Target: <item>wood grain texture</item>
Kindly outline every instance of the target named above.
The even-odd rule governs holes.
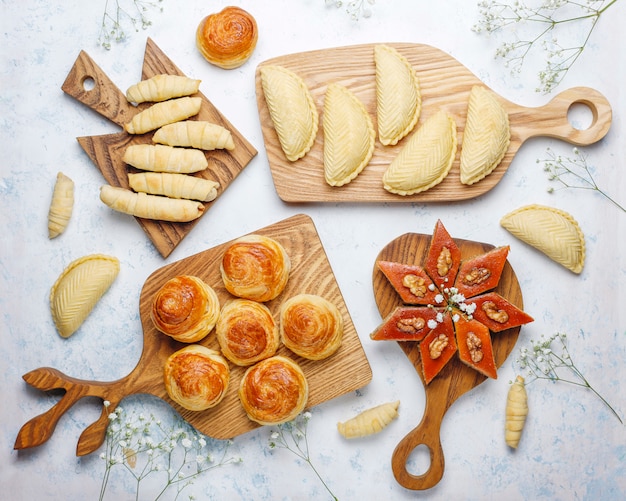
[[[426,404],[422,421],[397,446],[392,457],[392,468],[397,481],[408,489],[420,490],[429,488],[437,484],[444,474],[444,454],[439,435],[442,420],[449,407],[461,396],[484,381],[486,377],[466,365],[456,355],[425,389]],[[431,239],[430,235],[409,233],[401,236],[389,243],[379,254],[376,261],[382,260],[421,265],[425,261]],[[375,300],[382,318],[389,314],[395,307],[402,305],[402,301],[382,272],[375,265],[373,275],[373,281]],[[494,290],[516,306],[523,309],[522,293],[516,276],[508,261],[503,270],[499,284]],[[520,326],[497,333],[491,333],[496,366],[500,367],[514,348],[520,332]],[[429,447],[431,463],[429,469],[421,475],[415,475],[407,471],[406,464],[412,451],[421,444]],[[493,245],[458,239],[454,239],[461,251],[464,260],[492,249]],[[400,346],[414,366],[420,377],[424,382],[418,342],[399,342]]]
[[[173,223],[139,218],[135,218],[163,257],[167,257],[200,220],[257,153],[257,151],[202,93],[198,92],[194,96],[202,98],[202,106],[199,113],[190,119],[208,121],[220,125],[231,131],[235,144],[234,151],[218,150],[204,152],[209,164],[208,168],[194,175],[220,183],[216,199],[210,202],[204,202],[205,209],[203,215],[194,221],[183,223]],[[128,102],[125,96],[89,56],[82,50],[62,86],[63,91],[121,127],[135,115],[152,104],[145,103],[135,106]],[[152,143],[153,132],[140,135],[132,135],[123,131],[118,133],[95,136],[77,137],[78,142],[102,174],[108,184],[129,189],[128,172],[140,172],[124,163],[123,156],[126,147],[132,144]],[[159,74],[184,75],[150,38],[147,39],[141,78],[145,80]],[[89,80],[93,81],[93,87],[85,85]]]
[[[64,375],[55,369],[41,368],[26,374],[23,378],[32,386],[45,391],[60,389],[66,391],[62,399],[47,412],[30,420],[19,432],[14,448],[21,449],[40,445],[50,437],[60,417],[77,401],[86,396],[96,396],[111,403],[98,420],[85,429],[78,441],[77,455],[89,454],[99,448],[103,441],[108,423],[107,417],[126,396],[139,393],[152,394],[166,401],[199,431],[214,438],[229,439],[254,429],[260,425],[248,419],[238,399],[237,390],[245,368],[231,365],[231,380],[224,400],[216,407],[200,412],[188,411],[172,401],[167,394],[163,380],[163,370],[166,359],[175,351],[185,346],[156,330],[150,317],[153,296],[164,283],[177,275],[188,274],[197,276],[213,287],[222,304],[233,298],[224,287],[219,270],[222,256],[231,241],[170,264],[157,270],[148,277],[140,294],[139,307],[143,330],[144,347],[139,362],[129,375],[117,381],[109,382],[84,381]],[[255,232],[273,238],[282,244],[292,260],[292,268],[286,288],[278,297],[267,303],[275,319],[279,320],[279,308],[283,301],[299,293],[319,294],[335,304],[340,310],[344,323],[344,335],[342,345],[336,353],[327,359],[319,361],[307,360],[297,356],[281,345],[277,353],[293,359],[301,366],[309,382],[308,408],[367,385],[371,381],[372,372],[359,338],[313,222],[307,215],[297,215]],[[199,343],[219,351],[219,346],[214,331]]]
[[[356,45],[287,55],[264,61],[257,67],[256,76],[257,102],[265,146],[273,178],[279,197],[286,202],[442,202],[474,198],[490,190],[501,180],[518,150],[527,139],[537,136],[546,136],[561,139],[575,145],[589,145],[602,139],[608,131],[612,120],[611,107],[603,95],[594,89],[579,87],[569,89],[557,95],[545,105],[533,108],[523,107],[496,95],[508,113],[511,126],[511,143],[500,165],[488,176],[474,185],[466,186],[460,182],[459,162],[470,90],[475,85],[485,85],[472,73],[456,60],[441,50],[424,44],[388,43],[408,59],[416,71],[420,82],[422,101],[422,109],[417,128],[430,116],[441,109],[448,111],[456,120],[459,149],[450,173],[442,183],[424,192],[404,197],[387,192],[382,186],[382,175],[407,140],[407,137],[394,146],[384,146],[377,140],[374,154],[369,164],[357,178],[347,185],[334,188],[325,183],[323,172],[323,132],[320,128],[311,151],[303,158],[293,163],[287,160],[282,151],[266,105],[260,78],[260,67],[267,65],[281,65],[297,73],[309,87],[319,112],[323,110],[324,95],[329,82],[338,83],[347,87],[363,102],[377,129],[374,53],[374,44]],[[581,103],[589,107],[593,116],[589,129],[577,130],[568,121],[567,112],[574,103]]]

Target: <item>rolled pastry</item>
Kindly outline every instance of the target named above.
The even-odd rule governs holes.
[[[217,196],[217,190],[219,183],[206,179],[194,176],[190,176],[185,174],[168,173],[142,172],[128,175],[130,187],[137,192],[142,192],[155,195],[163,195],[171,198],[195,200],[206,202],[214,200]]]
[[[212,123],[204,121],[182,121],[170,124],[162,127],[156,131],[152,138],[154,142],[171,146],[177,146],[197,148],[203,150],[209,150],[222,149],[233,150],[235,146],[231,132],[222,126]]]
[[[249,419],[263,425],[274,425],[283,423],[293,420],[304,410],[308,400],[308,382],[300,366],[288,358],[281,356],[275,356],[264,360],[248,368],[241,380],[238,392],[241,404]]]
[[[74,182],[60,171],[57,175],[50,206],[48,214],[48,235],[50,239],[55,238],[64,232],[68,224],[73,211],[74,199]]]
[[[297,355],[312,360],[321,360],[327,358],[338,350],[341,345],[343,334],[343,319],[339,310],[334,304],[321,296],[309,294],[300,294],[290,298],[282,304],[280,312],[280,333],[283,344]]]
[[[388,426],[392,421],[398,417],[398,408],[401,401],[397,401],[389,402],[367,409],[346,421],[337,423],[338,432],[345,438],[350,439],[363,437],[378,433]]]
[[[222,352],[227,359],[239,366],[248,366],[275,354],[280,344],[279,330],[269,309],[261,303],[244,299],[235,299],[225,304],[221,311],[216,327],[216,336]]]
[[[193,173],[206,169],[208,166],[208,162],[203,151],[197,149],[185,148],[177,148],[172,146],[159,144],[140,144],[128,146],[124,152],[123,161],[128,164],[138,169],[156,172],[165,172],[186,174]]]
[[[227,361],[215,351],[201,345],[194,344],[185,347],[169,356],[164,366],[164,382],[167,393],[171,399],[186,409],[193,411],[201,411],[216,406],[224,397],[229,384],[230,372]]]
[[[258,30],[256,22],[252,15],[239,7],[229,6],[217,13],[211,14],[204,18],[199,25],[196,32],[196,45],[203,56],[209,63],[225,69],[234,69],[245,63],[251,56],[256,46],[258,38]]]
[[[227,248],[223,256],[220,271],[226,289],[232,294],[238,297],[263,302],[271,300],[278,296],[286,286],[291,268],[291,261],[282,245],[274,239],[261,235],[252,234],[237,239]]]
[[[159,128],[165,125],[184,120],[195,115],[201,110],[202,99],[198,97],[183,97],[154,104],[134,116],[129,122],[124,125],[125,130],[130,134],[142,134]]]
[[[141,218],[174,222],[189,222],[201,216],[204,211],[204,206],[201,202],[179,199],[175,199],[143,193],[135,193],[127,189],[105,185],[100,190],[100,200],[114,210]]]
[[[201,81],[196,79],[192,79],[185,76],[165,74],[159,74],[147,79],[139,82],[129,87],[126,93],[126,97],[129,102],[139,103],[148,102],[160,102],[175,98],[187,96],[194,94],[198,91]]]
[[[214,327],[220,314],[220,303],[217,295],[211,287],[198,277],[187,275],[181,275],[173,278],[164,283],[153,297],[151,312],[151,319],[158,330],[178,341],[189,343],[197,342],[206,337]]]

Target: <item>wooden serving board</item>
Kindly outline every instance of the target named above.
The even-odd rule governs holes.
[[[546,136],[561,139],[575,145],[589,145],[602,139],[609,130],[612,117],[611,107],[603,95],[593,89],[582,87],[571,88],[557,95],[544,106],[532,108],[521,106],[496,95],[509,114],[511,131],[511,144],[502,162],[489,176],[469,187],[460,182],[459,161],[470,90],[475,85],[488,86],[455,59],[439,49],[423,44],[401,43],[388,43],[408,59],[419,77],[422,99],[422,110],[416,129],[430,116],[441,109],[448,111],[455,119],[458,133],[458,145],[457,156],[449,174],[440,184],[424,192],[405,197],[389,193],[383,188],[382,179],[384,172],[406,142],[407,137],[394,146],[384,146],[377,140],[373,158],[356,179],[341,187],[331,187],[325,182],[323,170],[323,139],[322,114],[325,91],[329,83],[339,83],[353,92],[363,103],[377,130],[374,49],[375,44],[356,45],[287,55],[263,61],[256,69],[256,93],[262,132],[275,187],[281,199],[287,202],[442,202],[474,198],[488,191],[500,181],[520,147],[527,139],[537,136]],[[288,161],[281,148],[266,104],[260,77],[260,68],[266,65],[280,65],[297,73],[309,87],[320,114],[320,126],[313,148],[303,158],[295,162]],[[587,130],[577,130],[569,123],[567,115],[569,108],[576,103],[583,103],[589,107],[593,115],[593,122]]]
[[[417,490],[427,489],[437,484],[444,474],[444,455],[440,438],[440,427],[446,411],[461,396],[487,379],[477,371],[467,366],[455,355],[439,374],[425,388],[426,401],[424,414],[420,424],[407,435],[397,446],[392,457],[392,468],[397,481],[406,488]],[[378,255],[377,261],[382,260],[422,265],[425,261],[431,239],[430,235],[410,233],[401,236],[389,243]],[[403,302],[380,270],[375,265],[373,275],[373,285],[376,304],[383,319]],[[498,286],[493,290],[523,310],[523,303],[520,285],[512,268],[507,261]],[[521,328],[517,327],[491,334],[496,365],[500,367],[514,348]],[[420,445],[424,445],[429,449],[431,462],[428,470],[420,475],[410,474],[406,468],[406,464],[413,450]],[[493,245],[458,239],[454,239],[461,251],[464,260],[492,249]],[[414,366],[420,377],[424,381],[418,342],[408,341],[398,343]],[[465,426],[462,422],[457,426]]]
[[[214,288],[222,305],[233,297],[226,290],[221,279],[220,266],[222,256],[231,241],[162,267],[150,275],[143,286],[139,301],[139,307],[143,330],[143,352],[135,369],[127,377],[111,382],[82,381],[65,375],[55,369],[41,368],[27,373],[24,378],[28,384],[42,390],[63,389],[67,392],[58,403],[45,413],[32,419],[21,428],[15,443],[16,450],[39,445],[49,439],[60,416],[82,397],[90,395],[110,402],[108,409],[103,407],[100,418],[84,430],[78,441],[77,455],[89,454],[99,448],[103,442],[109,415],[123,398],[131,394],[142,393],[152,394],[166,401],[200,432],[217,439],[229,439],[254,429],[260,425],[248,419],[238,399],[237,390],[245,368],[230,364],[231,377],[226,396],[216,407],[203,411],[188,411],[171,400],[167,394],[163,380],[163,370],[166,359],[175,351],[185,346],[156,330],[150,317],[153,295],[168,280],[181,274],[196,275]],[[338,351],[327,359],[319,361],[306,360],[294,354],[282,345],[277,352],[294,360],[302,367],[309,383],[309,408],[364,386],[371,381],[372,371],[312,220],[307,215],[297,215],[254,232],[273,238],[282,244],[292,260],[292,268],[286,288],[276,299],[266,303],[277,321],[280,307],[283,301],[299,293],[319,294],[332,302],[340,309],[344,322],[344,335],[342,344]],[[200,344],[219,350],[214,330]]]
[[[204,203],[205,208],[203,216],[190,222],[178,223],[135,218],[163,257],[167,257],[200,220],[257,153],[257,151],[202,93],[198,92],[194,96],[202,98],[202,105],[199,113],[189,120],[210,121],[231,130],[235,145],[234,151],[218,150],[204,152],[209,164],[207,169],[194,175],[218,182],[220,186],[215,200]],[[82,50],[62,86],[62,90],[121,127],[136,114],[153,103],[144,103],[136,106],[128,102],[125,96],[89,56]],[[105,180],[111,185],[129,189],[128,172],[140,172],[123,162],[124,151],[129,145],[151,143],[154,131],[140,135],[133,135],[123,131],[118,133],[77,138],[80,145],[101,172]],[[152,40],[147,38],[141,79],[145,80],[159,74],[185,75],[158,47]]]

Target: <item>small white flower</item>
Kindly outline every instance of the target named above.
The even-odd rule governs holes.
[[[191,440],[187,438],[185,438],[181,441],[181,445],[186,449],[187,449],[191,448],[193,444]]]
[[[437,326],[437,322],[435,320],[431,319],[429,320],[428,320],[427,324],[430,329],[435,329]]]

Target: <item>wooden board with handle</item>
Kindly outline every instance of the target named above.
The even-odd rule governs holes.
[[[205,210],[201,217],[190,222],[179,223],[135,218],[163,257],[167,257],[193,228],[256,154],[256,150],[234,126],[202,93],[193,94],[203,100],[200,112],[189,120],[205,120],[223,126],[231,132],[235,145],[234,150],[217,150],[204,152],[208,162],[208,168],[194,175],[217,182],[219,186],[216,199],[210,202],[204,202]],[[81,51],[62,86],[63,91],[121,127],[132,119],[135,114],[149,107],[152,103],[145,103],[135,106],[127,101],[125,95],[108,77],[86,52]],[[123,162],[124,151],[129,145],[151,143],[153,132],[134,136],[123,131],[118,133],[77,138],[80,145],[101,172],[106,182],[114,186],[129,188],[128,173],[137,171]],[[141,78],[145,80],[158,74],[185,75],[159,48],[152,39],[147,39]]]
[[[533,108],[521,106],[494,93],[510,116],[511,142],[505,157],[496,169],[484,179],[470,186],[461,184],[459,162],[470,90],[475,85],[488,86],[450,55],[429,45],[409,43],[387,43],[406,57],[418,75],[423,105],[417,128],[430,116],[441,109],[448,111],[454,118],[457,126],[458,144],[457,156],[450,172],[440,184],[424,192],[408,196],[402,196],[390,193],[383,188],[382,179],[384,172],[406,142],[407,137],[395,146],[383,146],[377,139],[373,158],[356,179],[341,187],[331,187],[324,180],[322,114],[325,92],[329,83],[338,83],[351,90],[364,105],[377,129],[374,53],[374,44],[355,45],[286,55],[264,61],[257,67],[256,76],[257,102],[265,146],[274,183],[280,198],[287,202],[440,202],[466,200],[481,195],[493,188],[503,177],[518,150],[527,139],[538,136],[557,138],[578,146],[589,145],[602,139],[610,128],[612,113],[610,105],[601,93],[591,88],[577,87],[566,90],[555,96],[545,105]],[[302,78],[310,90],[320,115],[320,125],[313,148],[300,160],[293,162],[287,160],[280,146],[265,100],[260,77],[260,68],[267,65],[278,65],[292,70]],[[576,102],[588,106],[593,116],[592,124],[585,130],[575,129],[568,120],[568,111]]]
[[[477,371],[467,366],[455,355],[439,374],[425,387],[425,410],[421,422],[397,445],[392,457],[392,467],[395,477],[400,484],[409,489],[420,490],[427,489],[437,484],[444,474],[444,452],[441,445],[440,430],[443,417],[450,406],[460,397],[487,379]],[[381,250],[376,261],[380,260],[422,265],[425,261],[431,239],[430,235],[411,233],[396,238]],[[401,305],[402,301],[382,272],[375,265],[373,275],[373,282],[375,301],[383,319],[396,307]],[[520,286],[514,271],[507,261],[498,285],[494,290],[519,308],[523,308],[523,300]],[[496,333],[491,334],[496,365],[500,367],[512,351],[519,336],[520,326]],[[407,462],[412,452],[420,445],[425,445],[430,453],[430,464],[427,471],[419,475],[410,473],[407,469]],[[493,249],[492,245],[460,239],[454,239],[462,253],[462,259],[467,259]],[[398,343],[424,382],[418,342],[408,341]]]
[[[126,395],[141,393],[152,394],[168,402],[192,425],[202,433],[217,439],[229,439],[254,429],[260,425],[248,419],[238,399],[237,389],[245,368],[230,364],[231,378],[225,399],[215,407],[201,412],[188,411],[171,400],[167,394],[163,380],[163,367],[168,356],[186,345],[175,341],[156,330],[150,317],[153,295],[169,279],[182,274],[198,276],[215,289],[222,305],[233,297],[226,290],[221,280],[220,269],[221,257],[231,241],[162,267],[150,275],[142,288],[139,300],[140,317],[142,322],[144,347],[138,364],[128,376],[113,382],[83,381],[46,367],[33,370],[24,376],[27,383],[41,390],[63,389],[66,395],[45,413],[32,419],[21,428],[15,443],[16,450],[39,445],[48,440],[61,416],[78,400],[86,396],[96,396],[111,403],[108,408],[102,407],[102,412],[98,420],[86,428],[78,440],[77,455],[89,454],[99,448],[104,439],[109,415]],[[283,301],[299,293],[319,294],[338,306],[344,321],[344,333],[341,348],[329,358],[319,361],[306,360],[297,356],[282,345],[277,353],[291,358],[301,366],[309,383],[308,408],[367,385],[372,377],[372,371],[312,220],[307,215],[297,215],[254,232],[273,238],[282,244],[292,260],[292,267],[286,289],[275,299],[266,303],[277,321],[279,308]],[[214,330],[200,344],[219,350]]]

